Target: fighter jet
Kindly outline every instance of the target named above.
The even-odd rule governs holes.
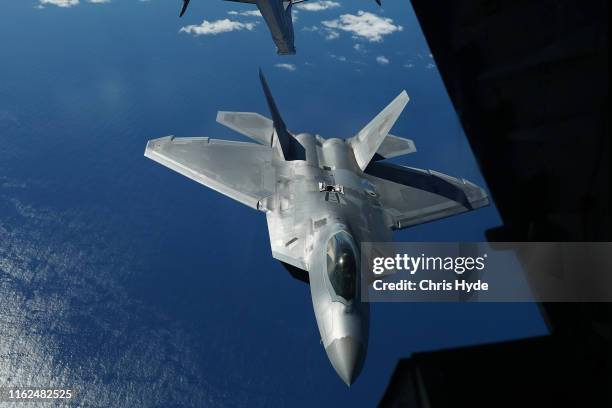
[[[358,133],[346,140],[290,131],[283,120],[261,70],[260,79],[272,119],[250,112],[218,112],[217,121],[254,141],[244,142],[213,139],[206,137],[164,137],[148,141],[143,155],[189,178],[266,215],[272,256],[283,264],[294,277],[309,284],[314,311],[322,344],[335,371],[347,385],[352,384],[360,373],[365,359],[369,332],[369,304],[361,300],[360,246],[362,242],[393,242],[393,231],[475,209],[488,204],[487,194],[473,183],[436,172],[392,164],[384,160],[417,151],[413,141],[388,134],[409,100],[407,93],[403,91]]]
[[[256,4],[270,31],[277,48],[278,55],[290,55],[295,54],[293,21],[291,9],[292,5],[304,2],[309,0],[225,0],[235,2]],[[179,14],[179,18],[184,15],[191,0],[183,0],[183,4]],[[381,0],[375,0],[378,5],[381,6]]]

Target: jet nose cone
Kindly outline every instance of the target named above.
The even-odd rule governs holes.
[[[329,359],[337,373],[348,386],[353,383],[361,371],[365,357],[365,350],[362,344],[354,338],[349,336],[334,340],[326,349],[327,354]]]

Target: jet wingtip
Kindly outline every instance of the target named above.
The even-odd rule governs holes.
[[[163,138],[159,138],[155,139],[152,139],[147,141],[147,143],[145,147],[144,156],[148,158],[151,158],[153,152],[158,148],[160,144],[160,140],[165,139]]]
[[[163,145],[168,143],[174,141],[175,137],[174,135],[169,135],[161,137],[160,137],[153,139],[148,140],[144,151],[151,150],[158,148]]]
[[[216,117],[216,122],[221,123],[222,123],[225,117],[226,113],[226,111],[218,111]]]

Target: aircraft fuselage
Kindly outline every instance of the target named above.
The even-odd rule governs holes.
[[[392,237],[374,188],[356,163],[353,152],[348,143],[340,139],[325,139],[306,133],[294,136],[305,149],[305,160],[277,161],[272,164],[277,168],[277,182],[283,185],[269,204],[267,215],[272,241],[279,228],[293,229],[296,224],[308,228],[306,247],[305,267],[307,268],[314,311],[322,342],[330,361],[341,378],[348,384],[352,383],[362,368],[367,349],[369,325],[369,304],[361,302],[360,247],[362,241],[391,241]],[[288,239],[287,246],[299,244]],[[285,231],[284,236],[290,236],[291,232]],[[293,222],[287,223],[280,221],[289,219]]]

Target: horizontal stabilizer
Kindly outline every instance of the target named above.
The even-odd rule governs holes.
[[[364,170],[373,158],[387,136],[392,127],[408,102],[409,98],[406,91],[402,91],[393,101],[356,135],[347,140],[352,147],[356,161],[360,168]]]
[[[267,146],[271,146],[274,130],[273,121],[259,114],[251,112],[233,112],[219,111],[216,118],[217,122],[256,141],[261,144]]]
[[[381,144],[372,160],[375,161],[387,159],[409,154],[416,152],[416,148],[414,143],[412,140],[403,138],[388,134]]]

